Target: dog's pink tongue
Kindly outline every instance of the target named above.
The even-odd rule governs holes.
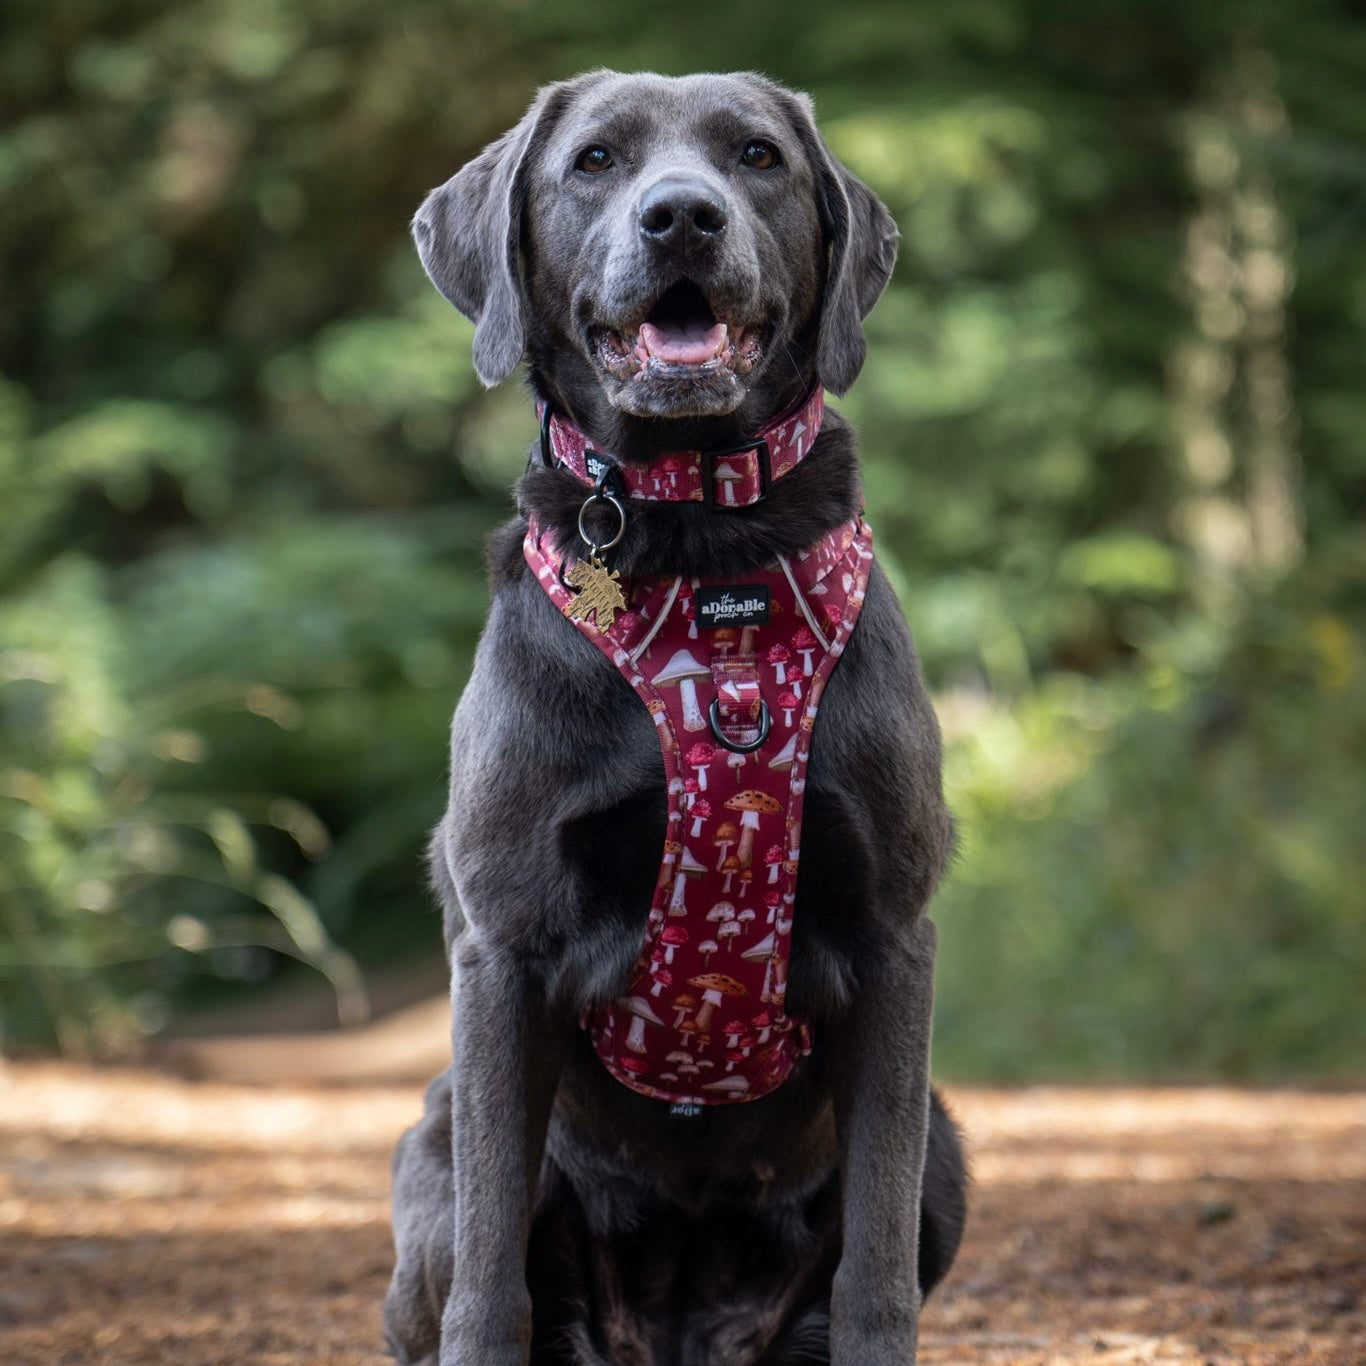
[[[674,364],[696,365],[705,363],[720,354],[727,341],[727,325],[719,322],[708,328],[700,324],[683,326],[659,326],[645,321],[640,328],[640,340],[650,357]]]

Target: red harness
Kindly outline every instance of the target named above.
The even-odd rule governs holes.
[[[585,1021],[607,1070],[633,1090],[674,1103],[678,1110],[757,1099],[779,1086],[810,1045],[808,1023],[785,1012],[805,777],[819,700],[857,621],[872,560],[871,533],[860,517],[841,525],[797,556],[729,580],[641,580],[623,587],[627,605],[605,629],[589,619],[573,623],[610,659],[645,704],[656,724],[666,772],[669,825],[642,949],[623,995],[596,1008]],[[546,592],[568,617],[578,598],[564,580],[566,565],[533,517],[523,554]],[[801,435],[804,455],[815,433],[807,426]],[[682,467],[702,469],[701,458]]]

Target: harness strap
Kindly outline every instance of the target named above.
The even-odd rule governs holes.
[[[592,615],[573,624],[611,661],[646,706],[655,724],[666,776],[667,824],[657,884],[642,931],[642,948],[621,995],[592,1009],[585,1022],[600,1058],[612,1075],[634,1090],[694,1112],[696,1107],[754,1100],[779,1086],[810,1046],[809,1023],[785,1009],[807,769],[821,695],[856,625],[872,561],[871,534],[861,518],[843,524],[795,557],[725,582],[674,578],[622,584],[626,605],[604,630]],[[523,551],[540,585],[567,617],[577,600],[565,583],[563,559],[532,518]]]

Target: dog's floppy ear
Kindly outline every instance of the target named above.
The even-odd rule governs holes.
[[[500,383],[516,369],[525,348],[526,335],[520,266],[522,218],[530,153],[541,144],[573,81],[544,87],[522,120],[441,186],[430,192],[413,219],[412,231],[423,266],[441,293],[463,314],[476,324],[472,358],[479,377],[488,388]]]
[[[845,394],[859,374],[868,349],[861,325],[887,285],[895,263],[898,229],[888,210],[870,189],[833,156],[816,130],[810,99],[796,92],[784,91],[790,103],[790,115],[813,167],[820,216],[829,255],[817,343],[817,372],[824,387],[837,395]]]

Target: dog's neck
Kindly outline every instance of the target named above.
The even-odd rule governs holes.
[[[670,502],[627,499],[624,535],[609,557],[610,566],[627,577],[650,575],[725,576],[773,562],[778,556],[795,554],[859,511],[862,496],[852,431],[838,413],[826,409],[818,437],[801,460],[782,477],[771,481],[766,496],[749,506],[725,508],[698,501]],[[543,464],[538,446],[516,492],[520,510],[534,515],[563,553],[584,551],[578,533],[578,515],[591,491],[575,473]],[[688,446],[682,429],[665,430],[654,453],[657,458]],[[732,441],[745,440],[746,432],[732,434]]]

